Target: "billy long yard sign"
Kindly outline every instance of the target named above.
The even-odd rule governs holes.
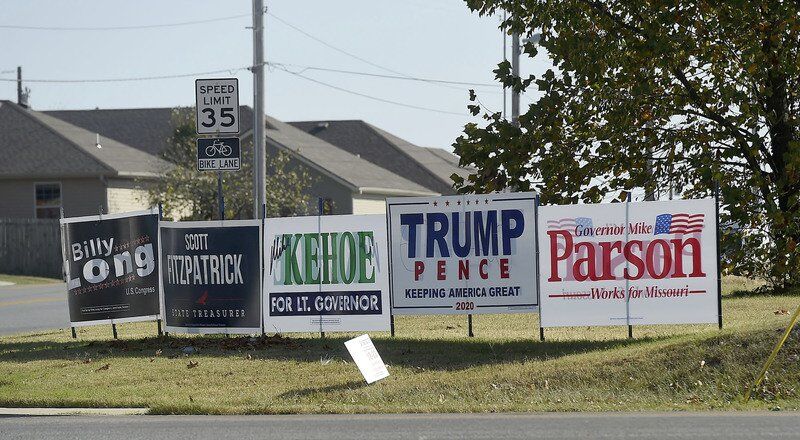
[[[334,331],[383,331],[389,328],[390,305],[388,289],[388,256],[385,215],[341,215],[266,219],[265,224],[264,262],[264,327],[266,331],[285,332]]]
[[[535,218],[534,194],[530,193],[503,194],[417,198],[387,198],[389,224],[392,272],[393,312],[397,314],[458,314],[532,312],[538,308],[538,296],[536,287]]]
[[[161,246],[162,306],[167,331],[194,333],[235,333],[252,334],[261,332],[261,300],[260,296],[261,264],[261,222],[257,219],[232,221],[160,223]]]
[[[557,206],[539,207],[540,284],[542,297],[542,327],[564,326],[689,323],[712,323],[718,320],[718,302],[716,228],[716,208],[714,199]]]
[[[159,312],[158,291],[159,287],[158,264],[156,252],[158,245],[158,211],[140,211],[122,214],[68,218],[62,219],[62,243],[67,281],[69,314],[72,326],[140,321],[157,319]]]

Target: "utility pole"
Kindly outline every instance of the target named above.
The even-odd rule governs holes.
[[[28,99],[29,91],[27,88],[23,88],[22,77],[22,67],[18,65],[17,70],[17,104],[25,108],[28,108]]]
[[[512,35],[512,74],[514,78],[519,78],[520,49],[519,34],[515,32]],[[519,122],[518,120],[520,109],[520,98],[518,89],[512,87],[511,114],[512,112],[512,123],[518,126]]]
[[[504,24],[501,30],[502,34],[503,54],[503,61],[506,62],[507,60],[507,34],[505,26]],[[505,85],[503,87],[503,110],[502,115],[504,119],[507,119],[507,91]],[[505,24],[507,17],[507,13],[504,11],[502,19],[502,23]]]
[[[263,0],[253,0],[253,64],[252,69],[254,84],[254,113],[253,142],[254,154],[253,177],[254,191],[253,218],[264,218],[263,206],[265,206],[265,140],[264,77],[264,11]]]

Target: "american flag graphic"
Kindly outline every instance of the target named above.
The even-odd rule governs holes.
[[[654,235],[663,234],[683,234],[701,232],[703,228],[704,214],[692,214],[680,213],[678,214],[663,214],[657,215],[654,230]]]
[[[563,218],[556,220],[547,220],[547,229],[571,229],[575,227],[575,218]]]
[[[591,218],[585,217],[579,217],[575,218],[564,218],[556,220],[547,220],[547,229],[570,230],[574,229],[579,226],[583,229],[586,228],[592,228],[593,223]]]

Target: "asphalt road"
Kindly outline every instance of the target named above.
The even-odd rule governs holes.
[[[767,438],[800,439],[800,415],[791,413],[731,413],[656,413],[486,414],[464,415],[364,415],[232,416],[120,416],[20,417],[0,418],[0,436],[4,439],[112,440],[119,439],[146,439],[161,438],[173,440],[236,439],[323,439],[328,440],[351,439],[386,440],[395,439],[599,439],[610,438],[655,439],[762,439]]]
[[[4,335],[41,330],[48,330],[69,327],[68,311],[66,304],[66,288],[63,282],[53,284],[0,286],[0,335]]]

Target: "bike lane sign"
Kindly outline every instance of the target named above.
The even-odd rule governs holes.
[[[239,111],[238,78],[220,78],[218,79],[196,79],[195,83],[196,93],[196,133],[201,134],[234,134],[239,133]]]
[[[225,138],[197,138],[197,167],[198,171],[240,171],[241,155],[240,141],[238,137],[229,137]]]

